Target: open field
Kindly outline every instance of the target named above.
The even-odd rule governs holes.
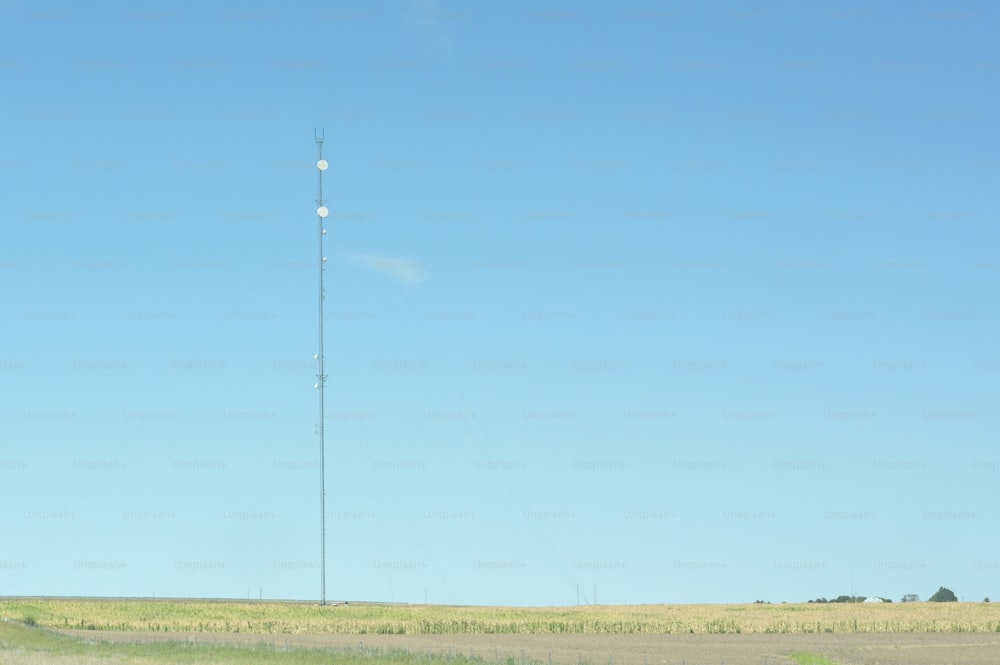
[[[363,635],[307,634],[276,636],[211,634],[115,633],[98,633],[95,637],[128,644],[135,641],[165,643],[180,639],[186,643],[252,647],[264,645],[277,649],[332,649],[340,653],[348,650],[369,653],[409,653],[422,655],[413,663],[427,663],[427,655],[448,659],[462,656],[485,665],[578,665],[582,663],[596,665],[792,665],[791,653],[820,654],[838,665],[997,665],[1000,652],[1000,633],[761,634],[757,635],[713,634],[513,634]],[[96,639],[90,631],[72,631],[72,636]],[[376,661],[367,661],[364,665],[376,665]]]
[[[285,602],[118,599],[37,599],[0,599],[0,615],[20,620],[28,617],[48,628],[158,632],[208,632],[266,634],[349,634],[353,635],[490,634],[763,634],[943,632],[956,633],[1000,633],[1000,604],[977,603],[680,605],[533,607],[478,607],[358,604],[320,607],[309,603]]]
[[[386,605],[317,606],[305,603],[158,600],[0,599],[0,615],[12,621],[0,626],[0,663],[171,663],[175,662],[346,663],[395,663],[474,662],[516,665],[521,663],[649,665],[751,664],[790,665],[792,654],[815,654],[839,665],[942,665],[995,665],[1000,648],[1000,607],[991,604],[931,603],[868,605],[787,605],[593,606],[553,608],[507,608]],[[43,641],[39,648],[25,650],[24,639]]]
[[[169,665],[183,663],[194,665],[206,664],[305,665],[407,665],[413,662],[413,655],[402,651],[390,651],[371,648],[363,650],[355,649],[322,648],[313,646],[278,646],[260,643],[244,643],[225,645],[216,642],[200,643],[189,640],[144,640],[140,633],[129,633],[132,639],[121,640],[94,639],[93,633],[87,637],[76,637],[47,629],[9,622],[0,624],[0,663],[16,663],[21,665]],[[476,665],[480,662],[457,655],[451,658],[422,656],[419,662],[431,665]]]
[[[523,665],[569,665],[613,663],[619,665],[790,665],[794,662],[803,665],[995,665],[1000,648],[1000,635],[983,633],[700,635],[610,634],[570,635],[537,634],[453,635],[262,635],[213,633],[158,633],[59,631],[0,623],[0,662],[27,665],[139,665],[221,663],[364,665]]]

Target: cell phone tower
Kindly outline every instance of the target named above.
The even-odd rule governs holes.
[[[316,200],[318,226],[318,351],[314,357],[318,364],[317,382],[314,387],[318,391],[319,401],[319,418],[318,427],[320,460],[319,464],[320,474],[320,605],[326,605],[326,577],[325,492],[325,414],[324,389],[326,378],[324,363],[324,307],[325,295],[324,278],[326,258],[324,254],[323,241],[327,232],[324,226],[324,220],[330,215],[323,194],[323,173],[328,167],[328,163],[323,157],[323,143],[325,131],[321,130],[314,130],[314,136],[317,147],[318,160],[316,164],[318,171],[318,196]]]

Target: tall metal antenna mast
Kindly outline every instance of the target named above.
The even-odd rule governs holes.
[[[314,130],[314,137],[317,145],[318,157],[317,165],[318,173],[318,196],[316,200],[318,223],[318,278],[319,282],[318,303],[319,314],[318,319],[318,351],[315,357],[318,363],[318,370],[316,387],[319,397],[319,421],[318,426],[320,459],[320,605],[326,605],[325,508],[325,423],[324,390],[326,379],[324,368],[324,302],[325,298],[324,277],[326,259],[323,249],[323,240],[326,233],[323,221],[330,215],[323,196],[323,173],[328,167],[328,163],[323,157],[322,151],[325,132],[321,130]]]

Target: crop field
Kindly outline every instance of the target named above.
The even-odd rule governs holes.
[[[804,604],[581,606],[544,608],[353,604],[324,606],[288,602],[67,599],[0,599],[0,615],[20,620],[28,617],[41,626],[60,629],[115,630],[121,631],[280,634],[420,635],[433,634],[775,634],[944,632],[949,633],[1000,633],[1000,604],[974,603]]]
[[[504,665],[608,665],[793,664],[875,665],[934,664],[995,665],[1000,651],[1000,606],[984,603],[713,605],[599,606],[527,608],[354,604],[322,607],[305,603],[277,602],[104,599],[0,599],[0,663],[172,663],[177,662],[342,663],[380,665],[391,663],[500,663]]]

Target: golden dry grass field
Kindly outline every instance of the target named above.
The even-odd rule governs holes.
[[[1000,633],[1000,604],[983,603],[790,604],[527,607],[481,607],[361,604],[325,606],[295,602],[114,599],[38,599],[0,599],[0,615],[18,619],[29,617],[42,626],[53,628],[153,632],[210,632],[266,634],[399,634],[740,634],[869,633],[940,632],[955,633]]]
[[[355,604],[323,607],[308,603],[223,601],[113,599],[37,599],[0,599],[0,616],[19,626],[25,622],[83,643],[109,649],[95,664],[176,662],[178,644],[191,649],[185,662],[312,662],[317,653],[326,655],[319,662],[383,663],[387,654],[413,654],[413,659],[392,662],[430,662],[428,654],[449,661],[536,665],[616,664],[621,665],[677,665],[830,663],[840,665],[995,665],[1000,662],[1000,606],[983,603],[712,605],[602,606],[534,608]],[[30,660],[11,643],[0,645],[0,663],[60,663],[73,661],[40,651]],[[141,649],[168,648],[166,658],[160,652]],[[75,659],[82,655],[78,648],[70,651]],[[268,653],[276,660],[261,660]],[[353,651],[352,660],[341,660]]]

